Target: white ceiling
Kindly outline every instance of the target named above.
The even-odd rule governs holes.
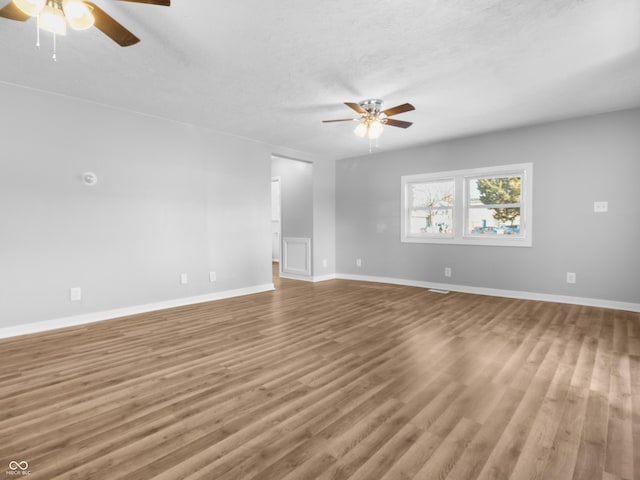
[[[382,97],[386,108],[410,101],[417,109],[395,118],[415,122],[408,130],[387,127],[378,144],[381,150],[392,150],[442,139],[558,119],[640,106],[640,0],[248,0],[232,2],[173,0],[170,8],[105,0],[93,0],[142,39],[142,43],[122,49],[97,30],[74,32],[58,39],[58,62],[51,62],[52,37],[44,31],[40,51],[35,48],[35,20],[23,23],[0,19],[0,81],[34,88],[197,125],[307,152],[339,158],[368,153],[368,142],[353,135],[353,123],[322,124],[320,120],[350,117],[352,112],[341,102]]]

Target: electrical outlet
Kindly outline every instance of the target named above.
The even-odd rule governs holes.
[[[566,282],[569,284],[575,284],[576,282],[576,273],[572,272],[567,272],[566,275]]]
[[[323,259],[322,262],[322,266],[323,268],[327,268],[328,264],[328,263],[327,259]]]
[[[452,275],[452,271],[451,267],[445,267],[444,272],[445,277],[451,277]]]
[[[212,283],[217,281],[216,274],[216,272],[213,272],[213,271],[209,273],[209,281],[212,282]]]
[[[356,266],[358,267],[362,267],[362,259],[358,258],[357,260],[356,258]]]
[[[82,289],[79,287],[73,287],[71,288],[70,289],[70,301],[80,301],[82,297]]]
[[[180,283],[183,284],[187,284],[188,282],[188,277],[187,273],[182,273],[180,277]]]
[[[608,212],[608,202],[606,201],[595,201],[594,204],[594,213],[604,213]]]

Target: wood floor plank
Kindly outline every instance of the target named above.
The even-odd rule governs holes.
[[[552,381],[556,374],[564,345],[563,340],[557,339],[548,351],[523,395],[522,399],[513,415],[477,477],[482,480],[495,479],[509,479],[515,466],[518,461],[529,432],[536,426],[535,421],[538,412]]]
[[[633,448],[633,425],[631,387],[629,357],[625,355],[614,355],[609,400],[609,417],[607,445],[605,456],[605,471],[625,479],[633,479],[633,459],[634,455]]]
[[[381,480],[402,480],[413,479],[428,460],[442,443],[443,439],[427,431],[422,431],[422,433],[409,447],[404,454],[400,456],[392,466],[381,478]]]
[[[532,427],[523,446],[511,476],[517,478],[545,479],[543,473],[546,466],[561,417],[574,368],[564,364],[560,364],[545,396]]]
[[[418,480],[428,480],[436,478],[446,478],[453,468],[480,428],[480,424],[466,418],[462,417],[458,423],[444,439],[442,443],[433,454],[416,474],[414,478]]]
[[[485,422],[466,448],[447,477],[448,480],[464,480],[477,477],[482,469],[489,456],[505,429],[517,407],[522,399],[524,392],[516,389],[507,389],[500,402],[495,407],[490,418]]]
[[[423,431],[409,423],[403,426],[396,434],[377,451],[375,455],[371,455],[366,461],[354,474],[349,477],[350,480],[369,480],[373,478],[379,478],[387,472],[395,462],[399,458],[405,453],[410,446],[416,442],[423,432]]]
[[[607,428],[609,411],[608,400],[608,395],[595,390],[590,390],[586,409],[585,420],[583,424],[579,448],[573,478],[575,480],[580,480],[601,479],[604,471],[604,465],[607,437]]]
[[[580,445],[581,432],[585,419],[588,395],[585,391],[574,386],[570,386],[565,403],[562,417],[559,422],[557,431],[542,478],[572,478],[576,465],[576,461]]]
[[[607,309],[454,293],[442,295],[419,288],[335,279],[315,284],[275,278],[276,291],[165,310],[31,335],[0,340],[0,464],[27,460],[32,479],[243,480],[343,479],[348,480],[475,479],[636,480],[640,477],[640,314]]]

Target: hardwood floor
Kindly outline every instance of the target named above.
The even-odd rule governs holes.
[[[261,479],[368,479],[449,479],[640,480],[640,314],[595,308],[452,293],[444,295],[417,288],[338,280],[314,284],[281,279],[277,291],[158,312],[0,341],[0,475],[11,461],[27,461],[32,479]]]

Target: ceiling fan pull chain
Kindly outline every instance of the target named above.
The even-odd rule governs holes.
[[[52,58],[54,62],[57,62],[56,51],[56,35],[57,34],[53,33],[53,53]]]
[[[37,21],[36,26],[36,46],[39,50],[40,46],[40,21],[39,16],[40,15],[36,16]]]

